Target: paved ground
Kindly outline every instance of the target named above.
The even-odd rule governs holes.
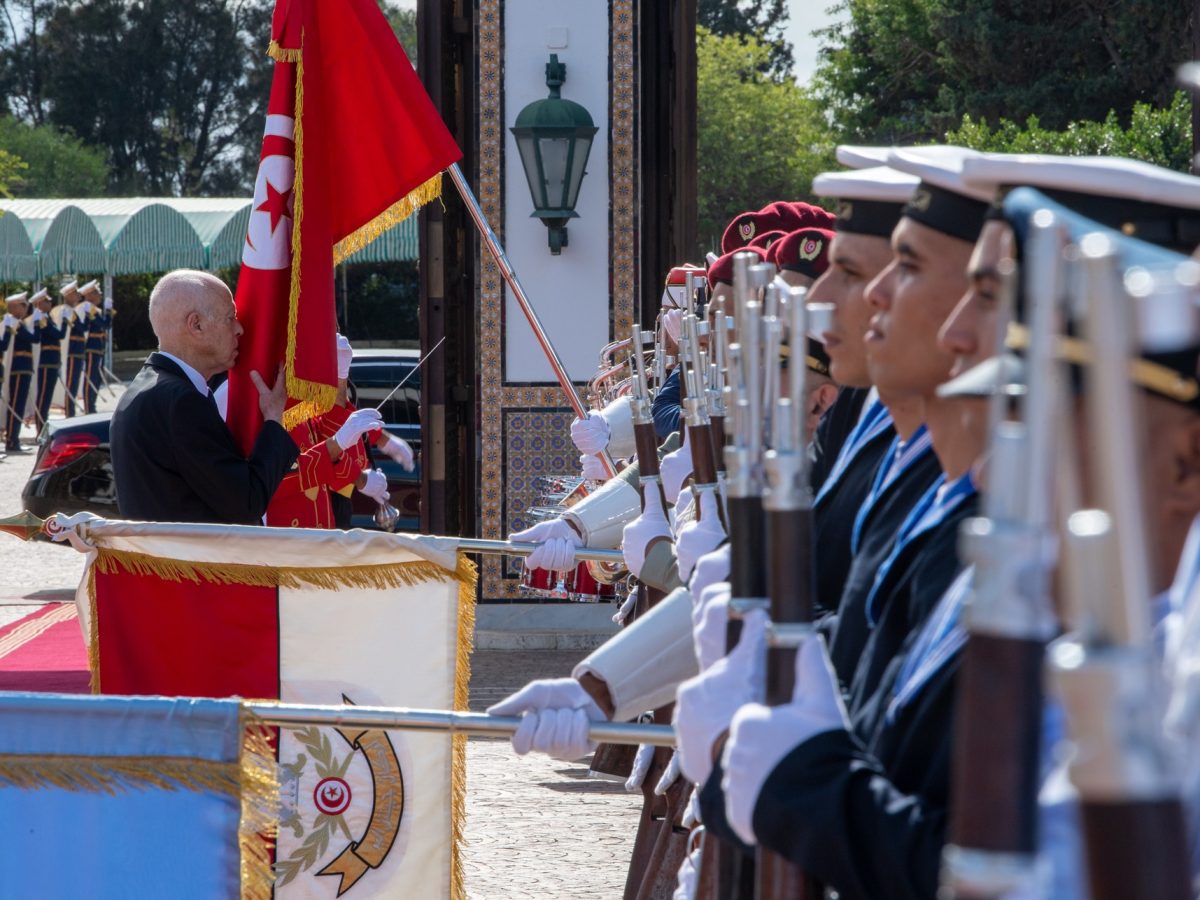
[[[621,785],[587,778],[587,762],[567,764],[538,755],[516,757],[507,741],[473,738],[468,745],[468,793],[465,861],[468,896],[474,900],[507,900],[511,898],[555,898],[559,900],[605,900],[621,896],[641,797],[625,793]],[[84,556],[65,546],[23,542],[0,532],[0,625],[18,619],[50,600],[70,599],[83,571]],[[480,651],[474,655],[470,696],[471,709],[481,710],[536,677],[566,675],[585,651]],[[20,512],[20,491],[33,466],[34,453],[0,460],[0,518]]]

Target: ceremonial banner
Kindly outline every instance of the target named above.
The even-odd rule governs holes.
[[[475,586],[473,565],[457,556],[453,540],[381,533],[104,521],[82,515],[61,534],[91,557],[77,596],[96,692],[231,697],[317,704],[351,704],[443,709],[466,709]],[[312,727],[284,731],[279,748],[283,805],[276,856],[277,896],[284,898],[462,897],[457,851],[465,798],[465,738],[436,733]]]
[[[247,453],[261,425],[258,396],[248,374],[255,369],[271,383],[282,361],[292,404],[284,418],[288,428],[332,406],[336,391],[335,316],[333,266],[440,194],[440,173],[462,157],[375,0],[276,0],[269,53],[276,61],[258,175],[236,298],[237,312],[245,329],[237,362],[230,374],[229,426]]]
[[[176,900],[215,900],[219,898],[270,898],[272,878],[268,846],[261,835],[275,831],[279,786],[266,730],[243,716],[238,702],[155,698],[95,698],[66,695],[17,693],[0,695],[0,896],[7,898],[160,897]]]

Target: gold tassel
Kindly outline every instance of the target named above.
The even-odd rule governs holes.
[[[268,47],[267,55],[277,61],[292,63],[299,63],[301,56],[301,49],[282,48],[275,40],[271,40]]]
[[[101,694],[99,653],[97,607],[95,576],[95,565],[88,568],[87,587],[89,614],[89,629],[87,650],[89,673],[89,687],[92,694]]]
[[[447,581],[474,578],[474,574],[460,563],[457,571],[451,572],[432,562],[420,561],[349,567],[295,568],[219,563],[203,563],[157,557],[135,552],[100,549],[94,566],[104,575],[123,571],[135,575],[151,575],[167,581],[187,581],[197,584],[203,582],[252,586],[293,588],[310,587],[326,590],[336,590],[346,587],[370,589],[384,589],[413,586],[432,581]]]
[[[272,733],[257,717],[243,709],[240,719],[243,737],[239,764],[241,811],[239,830],[241,900],[271,900],[274,881],[271,856],[277,834],[280,809],[280,788],[274,748],[271,741]]]
[[[359,250],[368,245],[388,230],[406,219],[426,204],[440,197],[442,193],[442,173],[439,172],[389,207],[383,212],[336,243],[334,249],[334,264],[338,264]]]
[[[459,554],[455,576],[459,585],[457,627],[457,639],[453,709],[464,710],[468,708],[469,685],[475,623],[477,576],[477,565],[463,554]],[[464,839],[467,767],[466,763],[467,735],[452,735],[451,776],[452,801],[451,816],[451,864],[450,895],[453,900],[464,900],[466,895],[461,860]]]

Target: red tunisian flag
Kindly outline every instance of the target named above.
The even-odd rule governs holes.
[[[461,152],[438,114],[375,0],[276,0],[269,53],[276,61],[261,157],[236,298],[237,313],[245,329],[237,362],[230,374],[229,426],[245,452],[249,453],[261,424],[257,392],[248,374],[257,370],[270,385],[282,363],[285,367],[290,405],[284,421],[288,428],[333,406],[336,393],[334,265],[440,194],[441,172],[461,158]]]

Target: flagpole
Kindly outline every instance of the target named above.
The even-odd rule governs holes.
[[[464,202],[487,248],[521,309],[569,402],[577,418],[586,419],[587,411],[540,322],[505,252],[484,214],[458,163],[454,163],[447,171]],[[597,454],[609,478],[616,476],[616,469],[607,449]]]
[[[459,552],[515,556],[528,556],[542,545],[538,543],[510,541],[489,539],[455,538]],[[621,550],[591,548],[580,546],[574,549],[574,560],[579,561],[590,561],[612,563],[623,563],[624,558]]]
[[[243,707],[269,725],[288,727],[313,726],[391,729],[498,737],[512,736],[523,719],[516,716],[493,716],[473,712],[344,705],[319,705],[250,701],[243,703]],[[637,723],[594,721],[589,725],[589,739],[598,742],[675,747],[675,734],[672,726]]]

